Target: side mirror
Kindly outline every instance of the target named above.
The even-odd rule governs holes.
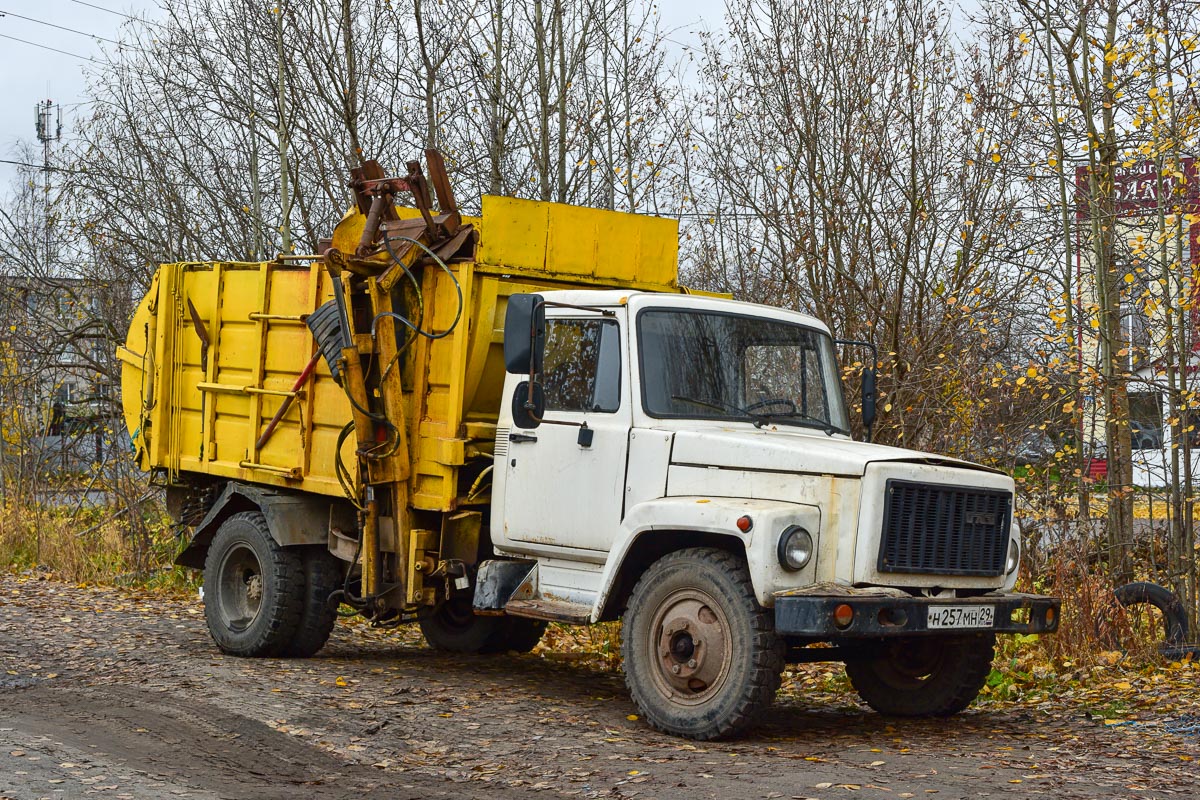
[[[867,440],[871,441],[871,429],[876,417],[876,370],[872,367],[863,369],[861,380],[862,417],[864,425],[867,430]]]
[[[537,428],[540,424],[545,411],[545,400],[542,385],[536,382],[532,384],[532,393],[530,389],[531,385],[529,381],[523,381],[517,386],[512,399],[512,412],[514,424],[519,428],[528,429]]]
[[[510,373],[532,375],[540,371],[545,345],[545,335],[546,329],[544,300],[540,294],[513,294],[508,300],[504,326],[504,355],[506,371]]]

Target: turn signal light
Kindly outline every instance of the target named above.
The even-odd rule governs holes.
[[[744,533],[749,532],[753,527],[753,521],[751,517],[747,515],[743,515],[735,522],[738,529]]]
[[[840,628],[847,628],[851,624],[854,614],[853,608],[849,605],[843,603],[834,608],[833,619],[836,626]]]
[[[1056,615],[1054,608],[1047,608],[1045,615],[1045,624],[1048,626],[1052,626],[1054,623]]]

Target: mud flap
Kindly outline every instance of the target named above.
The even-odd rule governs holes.
[[[209,546],[217,530],[226,518],[242,511],[258,510],[263,513],[272,537],[278,544],[285,547],[301,545],[327,545],[331,518],[336,522],[344,505],[347,518],[345,529],[354,530],[354,516],[345,505],[320,496],[289,493],[231,481],[222,491],[204,518],[195,529],[190,543],[176,559],[175,563],[180,566],[202,569]]]
[[[486,614],[491,613],[496,614],[503,613],[504,607],[510,600],[533,596],[533,583],[536,579],[536,562],[525,560],[507,560],[495,559],[485,561],[480,564],[477,575],[473,606],[476,612]]]

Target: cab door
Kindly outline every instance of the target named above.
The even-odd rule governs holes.
[[[556,547],[606,554],[621,523],[629,433],[632,417],[625,363],[627,331],[618,317],[570,309],[570,316],[548,315],[545,354],[539,379],[546,399],[542,423],[533,428],[522,428],[513,423],[510,405],[502,416],[501,425],[510,424],[503,467],[497,458],[497,472],[503,469],[502,508],[496,509],[503,518],[492,522],[493,534],[515,549],[552,553]]]

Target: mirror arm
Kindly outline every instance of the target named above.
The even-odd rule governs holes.
[[[866,347],[870,350],[872,357],[872,369],[878,364],[878,353],[876,345],[874,343],[866,341],[845,339],[833,339],[835,345],[846,345]]]
[[[538,416],[534,413],[537,405],[533,403],[532,397],[523,404],[525,410],[531,419],[539,424],[552,424],[573,427],[587,427],[587,422],[576,422],[564,420],[553,420]],[[532,382],[530,385],[530,395],[532,395]]]
[[[859,340],[843,339],[834,339],[835,345],[841,345],[860,346],[869,349],[871,356],[870,372],[874,373],[877,368],[878,362],[878,351],[876,345],[872,342]],[[869,443],[873,441],[873,425],[875,420],[873,415],[871,422],[866,425],[866,441]]]

